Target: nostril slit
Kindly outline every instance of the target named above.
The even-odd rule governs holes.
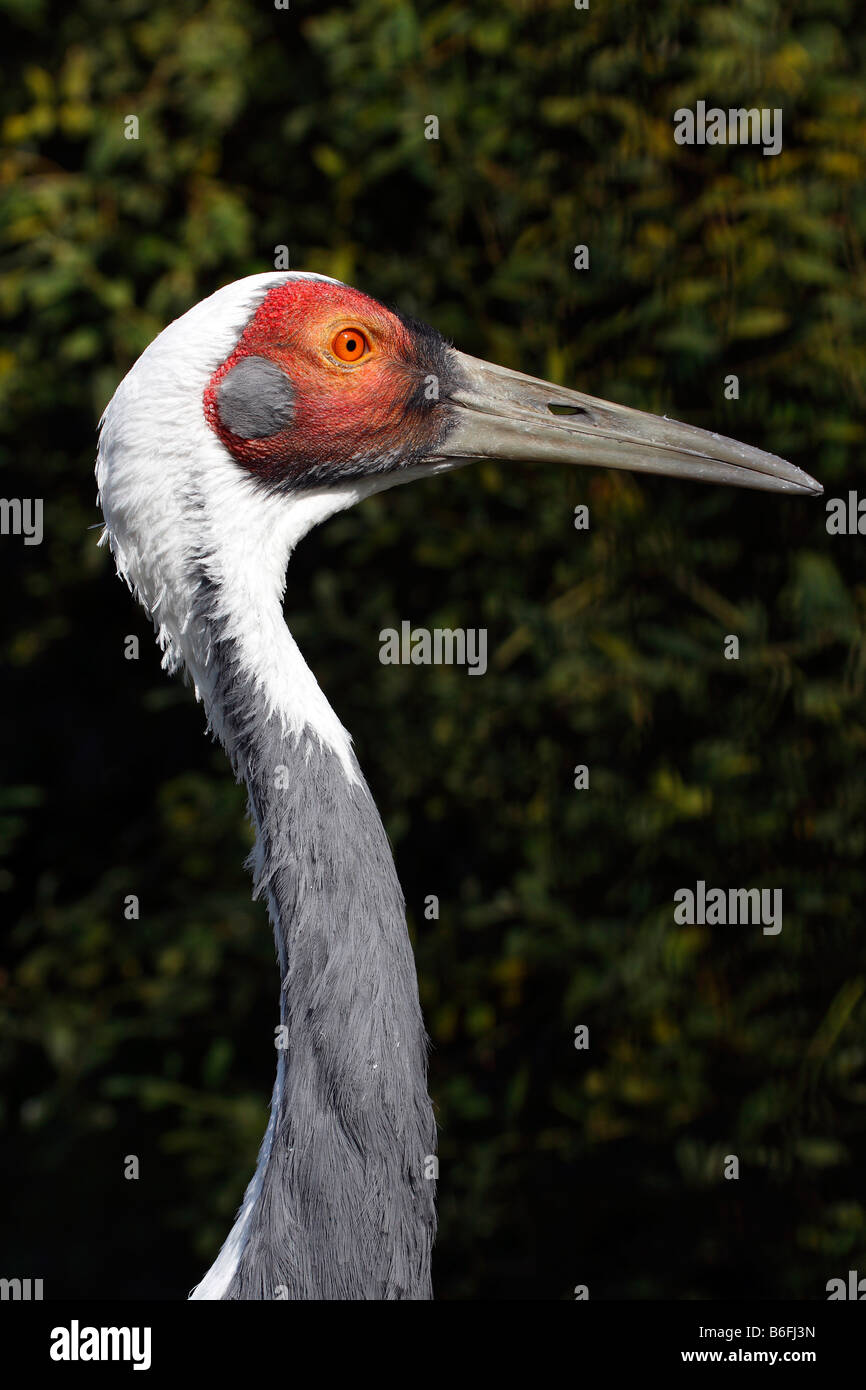
[[[547,408],[552,414],[562,416],[583,416],[591,418],[591,412],[582,406],[553,403],[548,403]]]

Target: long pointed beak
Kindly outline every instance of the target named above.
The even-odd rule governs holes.
[[[449,393],[455,419],[441,450],[442,456],[453,460],[490,458],[517,461],[546,461],[599,466],[792,494],[821,495],[823,487],[805,472],[781,458],[714,433],[572,391],[452,350],[458,385]]]

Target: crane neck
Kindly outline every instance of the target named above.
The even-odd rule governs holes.
[[[266,899],[274,931],[280,979],[277,1079],[256,1172],[220,1257],[192,1296],[234,1299],[421,1299],[431,1297],[430,1262],[435,1223],[435,1126],[426,1086],[426,1041],[403,900],[385,830],[344,732],[283,623],[280,587],[269,595],[246,592],[244,617],[233,612],[215,566],[204,569],[197,590],[195,621],[208,654],[207,668],[195,673],[212,723],[247,786],[257,841],[252,857],[255,896]]]

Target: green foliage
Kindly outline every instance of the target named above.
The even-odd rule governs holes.
[[[816,473],[832,497],[857,486],[866,392],[866,41],[855,0],[743,0],[737,6],[622,3],[581,12],[550,0],[436,4],[386,0],[274,10],[251,0],[89,0],[70,6],[3,1],[18,60],[2,89],[0,427],[5,496],[44,496],[47,538],[40,548],[3,537],[6,789],[0,814],[7,927],[0,995],[4,1188],[17,1202],[4,1221],[4,1269],[46,1278],[46,1293],[183,1294],[219,1245],[255,1160],[272,1079],[277,977],[263,909],[249,901],[243,795],[206,739],[190,691],[166,682],[144,623],[95,544],[94,425],[115,384],[162,325],[221,283],[272,266],[275,245],[288,244],[292,266],[332,273],[435,323],[467,351],[769,447]],[[355,741],[396,848],[432,1039],[431,1085],[442,1128],[441,1232],[436,1270],[440,1297],[565,1297],[581,1281],[598,1297],[822,1297],[826,1279],[866,1265],[863,903],[866,899],[863,537],[828,537],[822,504],[604,474],[486,466],[373,499],[310,537],[292,563],[286,619]],[[377,633],[406,617],[418,625],[488,627],[492,662],[484,680],[454,668],[381,667]],[[672,112],[697,102],[784,109],[784,153],[675,145]],[[696,882],[783,888],[784,931],[673,925],[672,893]],[[140,1155],[142,1180],[123,1182],[124,1154]],[[739,1182],[719,1178],[730,1152],[742,1158]],[[123,660],[125,634],[141,635],[141,660]],[[741,660],[722,660],[725,634],[740,635]],[[572,529],[575,503],[590,505],[590,531]],[[590,790],[573,790],[574,764],[590,765]],[[590,246],[590,271],[573,269],[573,247]],[[590,1051],[572,1047],[577,1024],[590,1026]],[[422,914],[428,893],[440,896],[439,922]],[[126,895],[140,896],[140,919],[125,920]],[[740,400],[722,394],[729,373],[740,377]],[[123,138],[127,115],[139,116],[140,139]],[[439,117],[439,141],[423,138],[428,114]]]

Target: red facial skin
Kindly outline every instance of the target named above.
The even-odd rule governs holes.
[[[442,432],[442,418],[436,418],[438,399],[424,400],[426,380],[447,370],[445,343],[431,330],[409,324],[376,301],[349,287],[316,280],[291,280],[269,292],[244,331],[234,352],[215,372],[204,394],[204,416],[236,460],[265,482],[279,487],[306,477],[314,482],[333,473],[343,477],[378,471],[415,461],[434,446]],[[277,365],[288,377],[295,395],[292,422],[272,436],[248,439],[232,434],[220,420],[217,388],[221,380],[244,355],[264,358]],[[346,363],[333,354],[333,341],[343,329],[361,330],[369,346],[360,360]]]

